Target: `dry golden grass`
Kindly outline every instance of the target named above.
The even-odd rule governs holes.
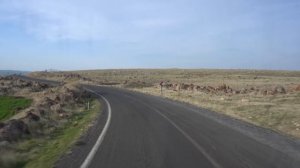
[[[300,93],[294,93],[282,95],[269,96],[255,95],[234,95],[230,96],[220,95],[210,95],[210,94],[188,91],[183,91],[179,94],[171,90],[164,90],[161,96],[160,89],[152,87],[146,87],[148,88],[136,89],[132,89],[132,90],[141,92],[153,95],[166,97],[171,99],[188,103],[193,104],[200,107],[208,109],[228,115],[260,126],[268,128],[296,137],[300,138]]]

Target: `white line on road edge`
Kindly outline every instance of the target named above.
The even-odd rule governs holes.
[[[95,144],[86,158],[80,167],[81,168],[88,168],[97,151],[103,140],[109,127],[111,119],[111,107],[109,101],[103,96],[99,94],[94,91],[85,88],[86,90],[91,92],[94,93],[99,96],[106,102],[108,109],[108,117],[105,125],[102,131]]]

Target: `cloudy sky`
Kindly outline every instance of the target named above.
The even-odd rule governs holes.
[[[0,69],[36,70],[51,69],[67,70],[80,69],[129,68],[209,68],[277,69],[300,70],[300,0],[147,0],[40,0],[0,0]]]

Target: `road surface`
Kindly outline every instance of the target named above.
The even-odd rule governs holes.
[[[252,167],[257,168],[300,168],[300,162],[299,158],[300,148],[299,141],[289,139],[274,132],[239,121],[202,109],[185,104],[171,101],[161,98],[108,87],[95,87],[88,87],[95,92],[102,95],[108,100],[111,107],[111,112],[110,125],[102,142],[94,156],[91,160],[88,167],[93,168],[241,168],[243,167],[248,168]],[[77,157],[78,163],[74,164],[69,164],[70,167],[80,166],[87,156],[75,154],[73,160]],[[105,120],[108,121],[107,106],[105,112]],[[61,164],[61,167],[68,167],[68,164]],[[66,162],[63,158],[62,163]]]
[[[81,139],[84,145],[75,146],[71,153],[62,157],[55,166],[65,168],[82,166],[84,162],[89,162],[85,166],[92,168],[251,168],[300,168],[300,144],[299,140],[293,140],[272,131],[262,128],[203,109],[186,104],[172,101],[162,98],[109,87],[89,86],[85,87],[89,89],[102,101],[103,107],[102,113],[92,128]],[[104,137],[101,142],[96,145],[100,135]],[[102,129],[108,125],[106,130]],[[96,152],[91,156],[92,151]],[[105,98],[108,102],[104,101]]]

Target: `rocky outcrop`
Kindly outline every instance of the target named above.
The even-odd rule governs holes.
[[[17,78],[19,77],[13,76],[5,76],[7,77],[2,77],[0,80],[0,95],[11,95],[22,90],[24,90],[26,89],[32,92],[37,92],[50,88],[50,86],[46,84],[38,82],[32,81],[27,81]]]
[[[77,106],[85,103],[84,99],[89,97],[89,94],[77,85],[68,84],[62,85],[64,86],[50,87],[45,84],[37,82],[29,82],[18,79],[14,77],[6,77],[0,79],[0,92],[5,94],[10,95],[23,89],[30,90],[31,97],[34,101],[33,105],[28,109],[22,112],[27,115],[17,119],[10,120],[0,124],[0,141],[6,141],[10,142],[17,141],[28,136],[32,136],[39,135],[43,134],[43,129],[51,129],[50,127],[54,128],[65,121],[63,120],[73,115],[73,113],[69,111],[65,111],[64,108],[66,106]]]
[[[286,94],[287,90],[282,85],[278,85],[273,87],[264,87],[258,88],[249,86],[244,88],[238,89],[234,89],[229,86],[225,84],[220,85],[216,87],[210,86],[201,86],[193,84],[177,83],[164,83],[163,81],[162,86],[164,88],[176,91],[182,91],[180,90],[187,91],[192,91],[203,92],[209,94],[230,94],[228,95],[235,94],[256,94],[267,95]],[[300,85],[298,89],[300,90]]]

